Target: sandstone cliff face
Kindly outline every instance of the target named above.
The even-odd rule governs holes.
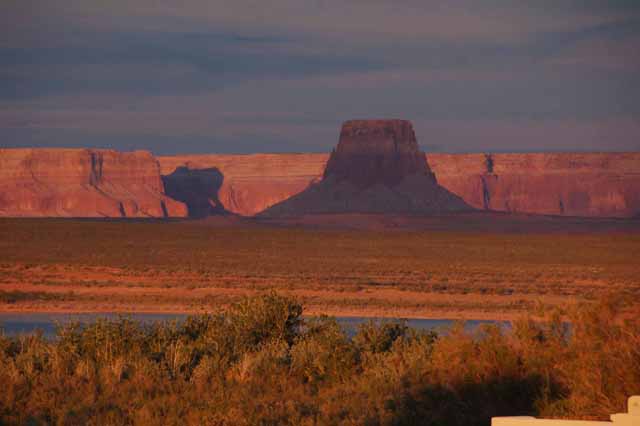
[[[187,215],[186,203],[193,218],[226,212],[252,216],[307,189],[313,183],[322,180],[329,154],[196,155],[158,158],[163,176],[161,181],[157,161],[148,152],[120,153],[113,151],[77,149],[0,149],[0,216],[153,217],[181,217]],[[640,153],[555,153],[546,154],[428,154],[427,162],[438,183],[477,209],[540,214],[599,217],[640,217]],[[383,181],[397,181],[397,176],[389,175],[387,164],[366,156],[359,160],[368,172],[354,174],[351,160],[334,162],[327,172],[360,184],[378,177]],[[399,164],[411,171],[420,160],[406,160],[401,153]],[[336,152],[347,152],[351,148],[338,145]],[[346,131],[345,139],[354,138],[352,130]],[[403,138],[410,140],[415,137],[408,133]]]
[[[511,212],[556,215],[596,217],[632,217],[640,214],[640,153],[546,153],[542,154],[507,154],[429,155],[429,162],[439,182],[453,192],[461,196],[471,205],[480,209]]]
[[[461,197],[470,205],[478,209],[538,214],[596,217],[632,217],[640,215],[640,153],[558,153],[524,154],[481,154],[427,154],[427,162],[439,184]],[[223,208],[234,213],[250,216],[301,192],[322,177],[329,156],[325,154],[258,154],[254,155],[198,155],[182,157],[159,157],[163,175],[171,174],[179,166],[186,166],[191,170],[218,168],[224,181],[218,193],[218,200]]]
[[[412,125],[409,121],[401,120],[351,120],[343,124],[338,145],[329,158],[324,174],[325,179],[331,177],[340,182],[347,181],[361,188],[379,184],[394,186],[400,183],[405,177],[419,174],[428,177],[432,182],[436,182],[426,161],[425,155],[420,151]]]
[[[327,154],[202,155],[159,157],[162,179],[159,174],[158,163],[149,152],[120,153],[106,150],[68,149],[0,149],[0,216],[125,217],[182,217],[187,215],[186,203],[191,217],[201,217],[213,214],[230,213],[252,216],[303,191],[327,176],[352,182],[355,187],[365,190],[368,184],[393,186],[403,173],[409,174],[424,167],[422,161],[414,155],[418,144],[396,144],[398,140],[415,141],[413,130],[402,122],[362,129],[355,121],[346,123],[332,161]],[[428,154],[426,178],[433,173],[438,183],[476,209],[524,213],[598,217],[640,217],[640,153],[549,153],[541,154]],[[374,148],[366,154],[359,148],[367,139]],[[380,198],[383,205],[390,199],[388,194]],[[338,193],[336,197],[349,197],[349,193]],[[385,157],[387,151],[395,155]]]
[[[435,178],[426,161],[424,153],[420,151],[411,123],[403,120],[357,120],[344,123],[338,145],[329,158],[322,181],[312,184],[304,191],[263,211],[259,215],[271,217],[334,213],[429,214],[472,210],[463,200],[437,184]]]
[[[319,180],[322,176],[328,156],[327,154],[253,154],[249,155],[193,155],[166,157],[158,157],[168,194],[174,198],[189,204],[191,217],[202,217],[205,211],[218,213],[223,212],[251,216],[256,214],[275,204],[303,191],[313,182]],[[199,181],[203,169],[212,176],[204,190],[196,193],[187,189],[193,180]]]
[[[149,152],[139,151],[128,153],[105,150],[73,149],[0,149],[0,216],[53,217],[184,217],[187,213],[185,205],[165,196],[158,163]]]

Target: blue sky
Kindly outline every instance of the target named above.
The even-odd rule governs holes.
[[[113,148],[123,150],[148,149],[158,154],[223,152],[324,152],[336,145],[341,121],[356,118],[403,118],[413,120],[419,141],[425,150],[443,152],[516,151],[613,151],[640,150],[640,2],[633,0],[535,0],[529,1],[477,0],[375,0],[167,1],[4,0],[0,26],[0,147],[48,146]]]

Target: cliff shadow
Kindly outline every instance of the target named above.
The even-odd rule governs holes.
[[[185,166],[177,167],[174,172],[168,175],[163,175],[162,178],[166,195],[187,205],[189,218],[202,218],[214,215],[227,215],[231,213],[225,209],[219,199],[219,192],[224,180],[224,176],[218,168],[195,169],[191,169]]]

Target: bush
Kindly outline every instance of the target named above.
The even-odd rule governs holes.
[[[492,415],[528,415],[604,419],[611,413],[624,410],[627,396],[640,393],[640,321],[637,316],[624,316],[624,301],[610,300],[598,306],[581,306],[569,316],[570,328],[558,314],[545,320],[531,318],[515,323],[509,333],[492,326],[467,333],[461,323],[442,336],[414,331],[401,322],[367,323],[351,339],[333,318],[301,319],[302,308],[296,300],[272,294],[244,300],[219,313],[191,317],[182,322],[144,325],[124,317],[112,321],[100,320],[88,325],[72,324],[58,328],[56,340],[45,340],[42,335],[12,337],[0,336],[0,424],[181,425],[185,424],[234,425],[488,425]]]

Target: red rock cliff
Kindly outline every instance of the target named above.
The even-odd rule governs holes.
[[[332,213],[425,214],[438,214],[447,212],[473,210],[461,198],[437,184],[436,180],[419,148],[411,122],[403,120],[356,120],[343,123],[338,145],[327,162],[322,181],[312,184],[302,192],[263,211],[259,215],[274,217]]]
[[[175,199],[194,205],[198,216],[218,213],[222,210],[250,216],[303,191],[313,182],[321,181],[329,155],[315,154],[192,155],[159,158],[164,184],[160,178],[157,161],[147,152],[119,153],[114,151],[77,149],[0,149],[0,216],[159,217],[165,216],[180,217],[188,214],[185,205]],[[600,217],[631,217],[640,215],[640,153],[548,153],[544,154],[428,154],[427,161],[439,184],[458,195],[474,208],[527,213]],[[177,196],[185,187],[190,188],[186,196]],[[175,174],[179,166],[187,168]]]
[[[453,192],[461,196],[470,204],[477,208],[500,211],[556,215],[600,217],[632,217],[640,214],[640,153],[541,153],[537,154],[505,154],[429,155],[429,162],[439,182]]]
[[[631,217],[640,215],[640,153],[591,153],[481,154],[427,154],[427,161],[439,184],[458,195],[474,208],[525,213],[601,217]],[[200,155],[177,157],[159,157],[163,175],[171,174],[178,166],[186,166],[193,170],[215,167],[222,173],[224,181],[219,193],[220,203],[229,211],[245,215],[253,215],[274,204],[301,192],[312,182],[321,179],[329,156],[325,154],[257,154],[253,155]]]
[[[249,155],[190,155],[166,157],[158,157],[166,187],[169,195],[190,205],[191,216],[200,217],[205,211],[216,212],[222,210],[247,216],[252,216],[281,201],[303,191],[313,182],[321,178],[328,156],[327,154],[253,154]],[[207,188],[199,192],[181,190],[194,181],[201,182],[202,173],[205,169],[211,177]]]
[[[348,181],[360,187],[365,187],[379,183],[392,186],[398,184],[407,176],[418,174],[429,176],[433,181],[433,176],[426,161],[424,154],[420,151],[412,125],[408,120],[351,120],[343,124],[338,145],[329,158],[324,174],[324,178],[332,177],[339,181]]]
[[[73,217],[184,217],[188,213],[185,206],[165,195],[157,160],[148,152],[140,151],[125,153],[107,150],[77,149],[0,149],[0,216]]]

